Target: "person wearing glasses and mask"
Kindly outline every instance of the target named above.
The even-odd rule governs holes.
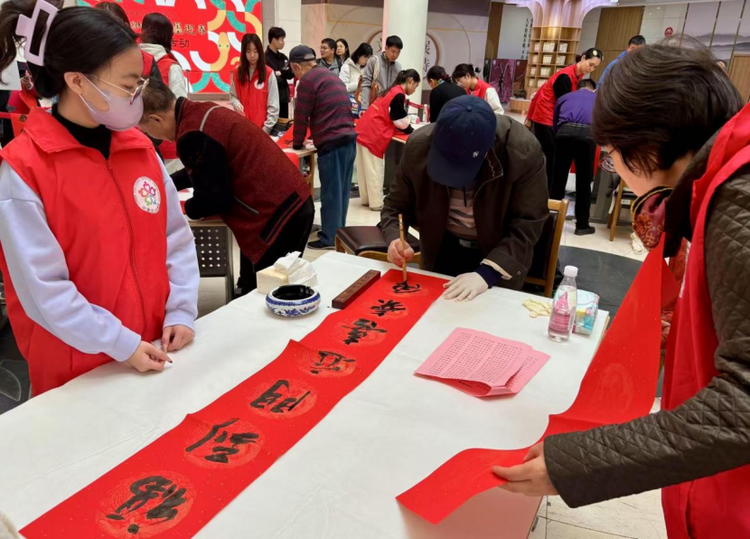
[[[31,113],[22,133],[1,152],[0,172],[0,268],[4,276],[8,312],[19,349],[28,362],[33,395],[39,395],[111,360],[127,364],[139,371],[163,370],[169,353],[180,349],[193,340],[197,305],[199,273],[193,236],[181,211],[176,189],[148,139],[135,128],[142,114],[143,60],[133,31],[106,12],[85,7],[58,9],[42,0],[9,0],[0,7],[0,70],[16,61],[16,43],[25,43],[25,56],[40,97],[60,96],[51,113],[38,109]],[[48,13],[47,24],[35,24],[43,10]],[[160,348],[150,343],[161,338]]]

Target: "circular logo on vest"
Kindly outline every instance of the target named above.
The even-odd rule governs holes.
[[[147,177],[139,177],[134,184],[134,199],[139,208],[148,213],[158,213],[161,201],[161,194],[156,183],[151,179]]]

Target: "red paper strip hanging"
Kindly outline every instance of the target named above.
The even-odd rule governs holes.
[[[444,280],[410,273],[408,285],[401,283],[401,271],[391,271],[347,309],[332,314],[300,343],[292,341],[277,359],[197,413],[188,415],[182,423],[107,473],[24,528],[22,532],[27,539],[111,537],[120,538],[190,538],[297,442],[376,369],[443,291]]]
[[[579,431],[608,424],[625,422],[649,413],[656,393],[659,365],[662,297],[666,303],[677,294],[676,285],[665,265],[661,247],[649,254],[624,300],[613,323],[584,378],[577,399],[565,413],[551,416],[548,427],[540,441],[548,436],[566,432]],[[472,497],[491,488],[500,486],[506,482],[493,474],[491,467],[520,465],[529,447],[512,450],[470,449],[457,454],[425,479],[397,497],[400,503],[429,522],[437,524]]]

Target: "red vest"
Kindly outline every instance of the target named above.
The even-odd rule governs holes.
[[[265,82],[259,84],[258,75],[258,70],[256,69],[250,81],[240,81],[239,76],[239,69],[235,70],[233,74],[237,97],[243,106],[245,117],[259,127],[263,127],[267,118],[268,96],[268,80],[273,75],[273,71],[268,67],[266,67],[266,73]]]
[[[470,94],[478,97],[486,101],[486,93],[488,89],[492,88],[492,86],[486,82],[478,78],[477,80],[477,84],[474,90],[470,92]]]
[[[23,133],[7,146],[0,154],[41,199],[50,229],[61,246],[69,271],[69,278],[88,301],[109,311],[127,327],[149,342],[161,336],[166,304],[170,289],[167,271],[166,201],[160,164],[150,141],[136,129],[112,133],[111,154],[108,162],[98,151],[81,146],[50,114],[38,109],[32,111]],[[0,255],[0,267],[4,275],[9,317],[20,351],[28,361],[33,392],[38,395],[111,360],[108,356],[86,354],[68,345],[31,320],[25,313],[14,290],[4,256]]]
[[[663,401],[666,408],[673,409],[695,395],[717,375],[714,356],[718,345],[705,270],[704,245],[707,213],[715,191],[742,167],[750,163],[750,105],[746,107],[725,125],[714,144],[704,176],[694,184],[691,217],[693,224],[693,237],[681,296],[675,311],[667,349]],[[747,538],[750,533],[750,466],[745,466],[713,476],[663,489],[663,506],[670,539]]]
[[[232,189],[236,202],[229,213],[221,216],[234,234],[241,250],[253,263],[257,263],[290,219],[311,196],[310,190],[299,170],[269,136],[246,119],[229,109],[210,102],[194,102],[183,99],[177,125],[177,143],[179,156],[191,174],[201,171],[190,171],[191,155],[202,151],[200,138],[189,134],[201,131],[224,148],[226,161],[231,175]]]
[[[169,87],[169,74],[170,70],[173,65],[179,65],[179,63],[171,53],[166,53],[156,64],[161,76],[162,80],[167,87]],[[162,156],[166,160],[178,159],[177,153],[176,144],[168,141],[163,141],[159,146],[159,150]]]
[[[577,64],[572,64],[555,73],[537,92],[532,101],[528,115],[528,119],[536,123],[551,126],[553,125],[554,109],[556,103],[556,99],[553,87],[558,77],[564,74],[570,77],[574,91],[583,76],[577,76],[576,70]]]
[[[366,111],[356,126],[357,136],[357,143],[368,149],[376,157],[383,158],[388,146],[398,130],[390,117],[390,105],[395,96],[400,94],[405,95],[405,91],[401,86],[397,85],[375,101]]]

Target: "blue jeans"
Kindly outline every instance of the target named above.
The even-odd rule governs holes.
[[[352,141],[332,150],[320,153],[318,157],[318,165],[321,187],[321,213],[322,229],[319,235],[320,240],[323,244],[331,246],[334,242],[337,230],[345,226],[348,210],[353,171],[356,154],[356,142]]]

